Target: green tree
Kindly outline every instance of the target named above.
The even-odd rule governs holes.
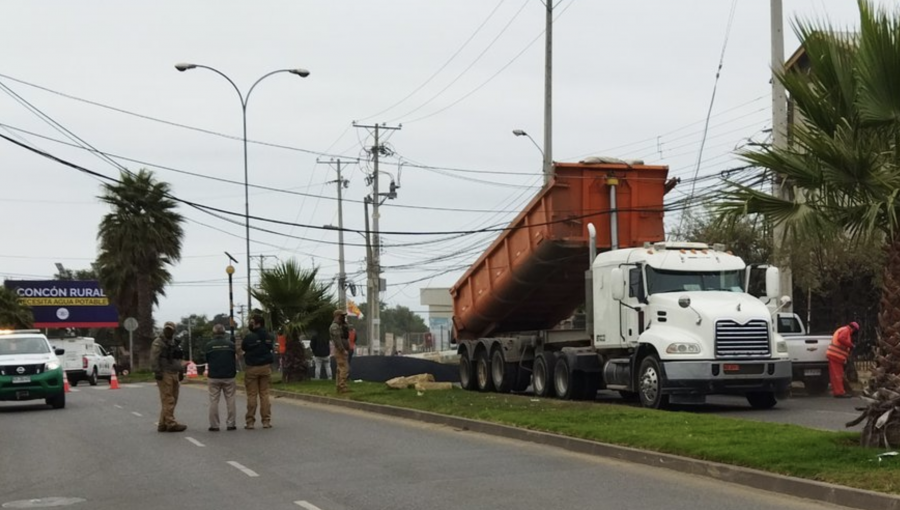
[[[328,286],[316,280],[318,269],[303,269],[294,259],[278,263],[274,268],[264,270],[260,276],[259,288],[251,289],[252,295],[261,305],[272,333],[284,334],[288,340],[282,362],[285,382],[301,380],[307,375],[307,357],[300,341],[302,336],[310,337],[314,334],[327,337],[329,326],[333,318],[333,312],[336,306]]]
[[[6,287],[0,287],[0,329],[27,329],[33,327],[33,315],[30,307],[22,303],[19,297],[14,290]]]
[[[380,314],[381,322],[381,345],[384,346],[384,334],[390,333],[396,336],[407,337],[409,333],[422,333],[430,331],[423,318],[413,312],[407,307],[400,305],[390,308],[382,301]],[[366,320],[357,320],[351,317],[349,320],[351,324],[357,331],[357,345],[368,346],[369,336]],[[368,303],[359,303],[359,307],[365,314],[368,310]]]
[[[170,267],[180,259],[183,236],[183,217],[176,212],[177,204],[171,197],[169,184],[155,179],[152,172],[142,169],[137,173],[121,172],[119,182],[104,185],[99,199],[111,207],[111,211],[103,217],[99,227],[98,237],[100,250],[97,262],[101,284],[119,309],[121,315],[134,315],[139,323],[135,345],[136,354],[146,356],[153,336],[153,307],[164,294],[165,285],[171,281]]]
[[[821,245],[849,240],[879,242],[886,252],[880,305],[877,368],[867,392],[869,406],[855,423],[866,421],[861,441],[864,446],[900,445],[900,413],[891,413],[900,402],[900,301],[900,218],[900,98],[900,12],[860,1],[860,33],[851,35],[829,25],[797,21],[796,30],[810,62],[810,72],[788,72],[777,76],[791,96],[797,117],[790,146],[783,148],[765,144],[742,156],[768,173],[782,175],[793,199],[784,200],[757,189],[733,185],[725,195],[720,211],[734,220],[748,214],[762,214],[776,225],[784,225],[786,238],[810,239]]]

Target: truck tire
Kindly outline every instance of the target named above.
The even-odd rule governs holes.
[[[88,381],[90,386],[97,386],[98,382],[98,376],[97,369],[98,368],[94,367],[89,377],[88,376]]]
[[[812,396],[816,396],[821,395],[827,392],[829,387],[829,379],[805,379],[804,382],[804,386],[808,395]]]
[[[566,400],[578,399],[580,395],[581,378],[577,377],[576,373],[571,367],[567,356],[563,355],[557,359],[554,370],[553,383],[554,390],[558,398]]]
[[[500,393],[506,393],[510,392],[516,380],[517,372],[517,365],[512,363],[506,363],[501,349],[495,349],[491,357],[491,377],[495,390]]]
[[[663,409],[669,406],[669,396],[663,394],[662,390],[665,384],[665,378],[658,358],[654,353],[642,359],[638,373],[638,390],[640,402],[643,407],[655,409]]]
[[[469,358],[466,352],[460,353],[459,366],[459,374],[461,386],[465,390],[474,391],[476,388],[473,363]]]
[[[50,406],[54,409],[61,409],[65,407],[66,401],[66,397],[64,392],[55,395],[50,397],[45,398],[45,403]]]
[[[545,352],[538,355],[535,359],[533,373],[533,384],[535,395],[539,397],[552,397],[554,394],[553,384],[555,361],[555,355]]]
[[[74,376],[70,378],[69,381],[71,387],[76,387],[80,380],[76,377],[75,378]]]
[[[478,390],[482,392],[490,392],[494,390],[494,386],[491,374],[491,366],[489,356],[487,350],[481,350],[476,354],[475,361],[475,377]]]
[[[746,395],[747,400],[753,409],[769,409],[773,407],[777,404],[777,400],[773,392],[751,392]]]

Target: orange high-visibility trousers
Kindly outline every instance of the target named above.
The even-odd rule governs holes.
[[[843,381],[844,375],[844,362],[836,359],[829,359],[829,373],[833,396],[843,395],[845,392]]]

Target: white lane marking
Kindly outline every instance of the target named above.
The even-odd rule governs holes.
[[[143,417],[143,415],[137,412],[133,411],[132,411],[131,415],[132,414],[138,417]]]
[[[245,473],[248,477],[259,477],[259,474],[250,469],[235,461],[227,461],[228,464]]]
[[[205,445],[197,440],[191,437],[185,437],[186,440],[190,442],[199,447],[205,447]]]
[[[320,508],[306,501],[300,500],[302,501],[295,501],[294,503],[299,506],[308,510],[321,510]]]
[[[114,407],[120,409],[124,409],[123,406],[116,404],[114,404]]]
[[[81,390],[74,388],[70,388],[69,392],[76,392],[76,393],[81,391]]]

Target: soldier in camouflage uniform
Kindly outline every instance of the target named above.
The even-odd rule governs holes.
[[[351,392],[347,386],[347,381],[349,374],[349,370],[348,355],[350,347],[347,333],[348,329],[346,323],[346,312],[342,310],[334,310],[334,320],[329,329],[330,338],[334,351],[334,357],[337,365],[336,388],[338,394]]]
[[[163,333],[152,342],[151,349],[151,368],[154,373],[159,391],[161,404],[161,411],[158,423],[158,432],[180,432],[186,430],[186,426],[177,422],[174,417],[175,408],[177,404],[179,392],[179,384],[183,377],[183,363],[184,353],[179,343],[175,341],[174,336],[176,325],[172,322],[166,322],[163,329]]]

